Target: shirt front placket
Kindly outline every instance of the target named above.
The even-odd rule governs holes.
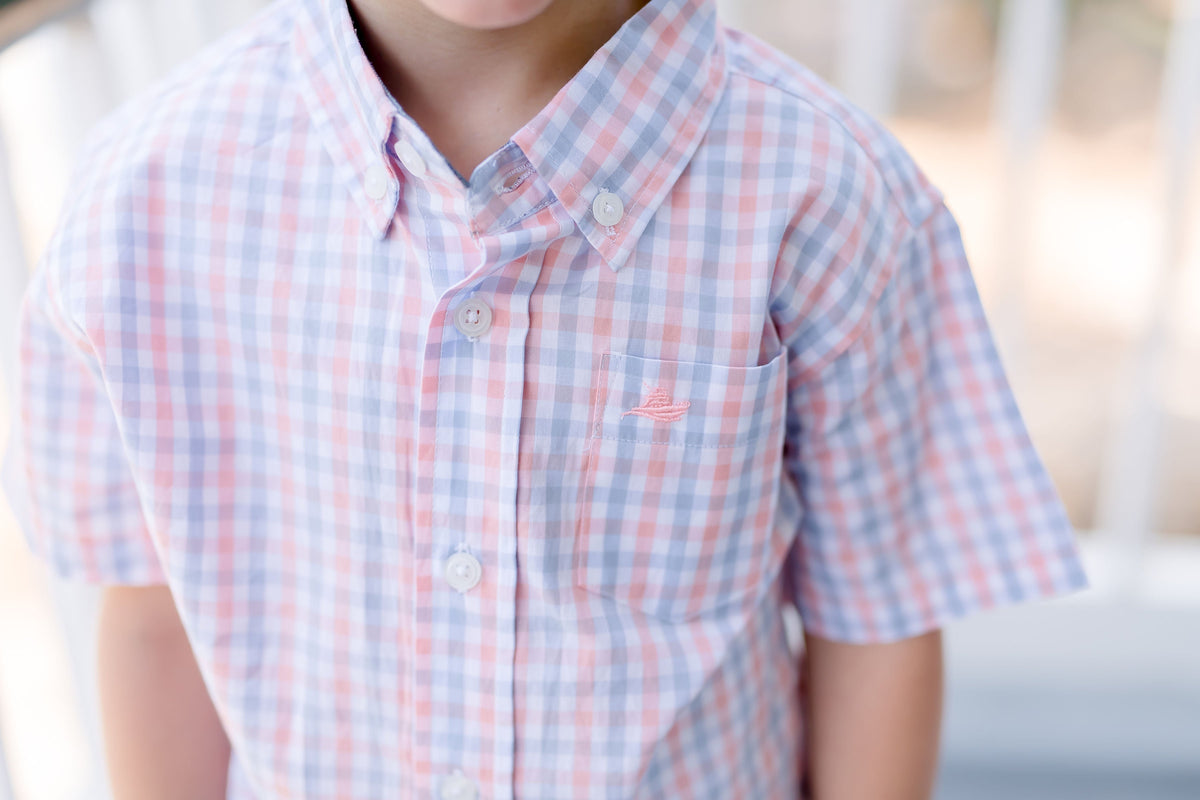
[[[422,214],[426,236],[413,240],[414,247],[442,247],[436,259],[428,252],[422,274],[432,305],[425,317],[414,462],[414,577],[412,602],[411,741],[417,772],[414,783],[417,797],[507,800],[513,796],[514,744],[513,670],[516,661],[517,507],[518,449],[525,375],[525,340],[530,326],[529,305],[549,241],[570,233],[574,225],[564,211],[549,208],[555,199],[514,144],[498,151],[473,174],[471,187],[462,190],[457,214]]]

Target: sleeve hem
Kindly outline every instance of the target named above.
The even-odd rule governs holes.
[[[994,594],[986,601],[976,601],[950,606],[944,606],[925,616],[905,618],[900,625],[876,626],[868,630],[865,626],[835,627],[807,619],[804,610],[799,610],[803,631],[831,641],[848,644],[887,644],[922,635],[945,627],[951,623],[993,610],[1064,598],[1093,588],[1082,568],[1070,570],[1062,581],[1050,587],[1040,587],[1021,595]]]
[[[120,573],[101,572],[54,562],[42,553],[31,548],[31,552],[37,561],[41,563],[47,574],[54,579],[59,581],[100,586],[160,586],[169,585],[168,577],[156,568],[139,568]]]

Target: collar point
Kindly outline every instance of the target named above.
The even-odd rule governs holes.
[[[600,254],[613,273],[618,272],[626,263],[631,254],[631,249],[627,247],[613,247],[601,251]]]
[[[390,191],[388,198],[380,201],[368,201],[369,213],[367,217],[368,226],[375,240],[380,241],[386,238],[397,208],[399,198],[395,186]]]

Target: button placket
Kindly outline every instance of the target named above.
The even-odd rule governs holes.
[[[431,570],[434,581],[428,603],[434,610],[420,668],[446,675],[446,685],[459,696],[479,696],[495,686],[507,686],[488,701],[496,732],[494,741],[506,752],[513,752],[514,709],[511,703],[515,638],[515,525],[502,509],[515,505],[515,491],[501,482],[472,480],[473,471],[498,452],[497,468],[516,473],[516,447],[507,447],[520,428],[521,371],[506,370],[503,396],[488,404],[483,414],[476,413],[478,398],[492,387],[490,373],[495,359],[524,358],[523,354],[511,354],[502,346],[530,324],[524,303],[540,264],[508,259],[514,250],[510,243],[526,241],[527,232],[496,229],[500,217],[522,212],[535,203],[533,169],[516,169],[514,165],[482,170],[465,195],[470,224],[481,229],[478,259],[466,264],[466,275],[457,282],[448,274],[435,311],[428,321],[425,375],[446,375],[428,406],[430,427],[421,441],[434,488],[424,505],[434,529],[424,552],[423,570]],[[428,742],[444,742],[462,727],[461,715],[447,710],[414,727],[417,747],[427,762],[437,764],[427,791],[431,798],[477,800],[514,771],[511,756],[496,760],[497,771],[485,780],[455,768],[462,755]],[[460,639],[464,620],[496,629],[491,640],[496,656],[482,675],[464,667],[461,651],[437,645]],[[520,276],[511,294],[497,300],[489,271]],[[491,514],[501,522],[486,550],[477,550],[476,537]],[[482,582],[482,567],[489,569],[487,587]],[[503,301],[503,318],[491,303]],[[507,182],[511,192],[492,193]],[[429,161],[430,175],[441,167]],[[497,320],[504,322],[493,333],[490,328]],[[521,301],[514,310],[513,296]]]

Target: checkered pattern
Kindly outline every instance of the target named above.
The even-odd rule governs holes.
[[[588,511],[578,516],[574,550],[576,584],[668,622],[685,622],[745,598],[758,599],[770,586],[763,578],[781,558],[789,542],[772,531],[779,492],[762,490],[780,484],[785,411],[786,355],[782,350],[767,365],[740,367],[661,360],[616,354],[601,355],[595,390],[595,417],[579,505]],[[677,419],[656,419],[628,412],[642,407],[647,382],[656,388],[669,387],[672,396],[688,398]]]
[[[794,603],[807,631],[845,642],[881,642],[918,634],[979,609],[1067,593],[1086,585],[1067,520],[1013,403],[950,212],[897,142],[806,70],[753,38],[721,26],[709,0],[652,0],[605,45],[552,101],[463,182],[385,89],[361,50],[344,0],[280,0],[98,125],[76,167],[69,199],[21,307],[16,416],[3,481],[31,547],[60,575],[101,584],[169,584],[234,751],[229,798],[437,798],[456,770],[485,800],[799,797],[804,757],[799,655],[789,648],[781,610]],[[455,310],[471,297],[492,309],[491,328],[471,339],[454,326]],[[446,559],[464,551],[479,561],[480,582],[460,593],[446,576]],[[625,214],[601,226],[590,209],[600,191],[615,193]],[[427,167],[404,166],[392,148],[405,140]]]

